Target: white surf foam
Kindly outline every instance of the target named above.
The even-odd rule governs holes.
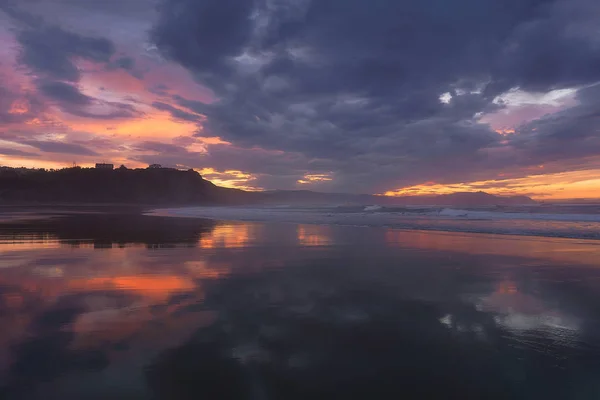
[[[488,233],[600,239],[600,214],[549,214],[525,212],[505,212],[443,208],[420,209],[416,212],[392,211],[368,207],[359,207],[356,211],[334,210],[330,208],[298,208],[252,207],[195,207],[175,208],[155,210],[152,214],[165,216],[203,218],[223,220],[278,222],[384,227],[388,228]]]

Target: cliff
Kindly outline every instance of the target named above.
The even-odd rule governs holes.
[[[109,170],[74,167],[55,171],[3,169],[0,173],[0,201],[7,203],[24,202],[55,203],[59,202],[74,203],[129,203],[155,205],[160,204],[225,204],[244,201],[245,192],[232,189],[221,188],[202,178],[202,176],[193,170],[183,171],[172,169],[121,169]]]
[[[496,196],[483,192],[456,193],[438,196],[419,196],[393,197],[336,193],[322,193],[303,190],[295,191],[281,191],[247,192],[241,190],[219,187],[206,180],[198,173],[192,170],[184,171],[166,168],[132,169],[120,168],[116,170],[74,167],[55,171],[5,168],[0,169],[0,202],[5,203],[35,202],[40,203],[113,203],[151,205],[231,205],[254,204],[352,204],[482,206],[499,205],[519,205],[536,204],[533,200],[525,196]]]

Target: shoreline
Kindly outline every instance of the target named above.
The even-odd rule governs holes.
[[[54,214],[29,213],[25,219],[16,219],[0,224],[0,245],[11,246],[18,242],[31,247],[33,242],[40,239],[44,243],[56,243],[68,245],[91,245],[99,249],[128,247],[132,244],[139,244],[154,249],[160,248],[173,249],[207,248],[214,250],[262,246],[337,247],[344,248],[362,246],[383,245],[387,248],[403,248],[410,251],[444,252],[451,258],[454,254],[469,254],[487,257],[500,257],[510,263],[510,257],[525,257],[534,264],[541,262],[561,263],[571,265],[594,266],[600,258],[600,240],[533,235],[517,235],[453,230],[404,228],[378,225],[373,226],[325,223],[313,221],[241,220],[199,216],[168,215],[160,210],[144,212],[106,214],[91,212],[66,213],[55,210]],[[265,236],[265,232],[280,232],[274,236]]]
[[[488,237],[512,237],[516,239],[529,238],[533,238],[537,240],[543,239],[554,239],[576,241],[580,243],[584,241],[594,245],[600,245],[600,235],[595,237],[586,237],[581,235],[555,234],[554,235],[547,232],[532,232],[524,231],[520,232],[496,231],[453,228],[438,226],[411,226],[395,224],[393,222],[381,224],[371,223],[354,223],[347,221],[334,220],[328,217],[329,220],[301,219],[276,218],[270,219],[249,216],[243,218],[224,215],[214,215],[198,213],[193,215],[180,213],[174,213],[173,211],[185,209],[188,207],[182,208],[159,208],[150,210],[143,213],[144,215],[151,216],[188,219],[207,219],[219,222],[252,223],[276,223],[302,225],[329,226],[342,226],[362,228],[381,228],[395,231],[416,232],[439,233],[469,235],[480,235]],[[467,221],[455,220],[443,220],[460,223]],[[405,222],[411,222],[419,219],[414,219],[406,218]],[[435,221],[435,219],[431,219],[428,221]]]

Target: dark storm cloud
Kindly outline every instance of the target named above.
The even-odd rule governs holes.
[[[202,72],[213,73],[225,73],[229,68],[227,58],[238,55],[244,47],[252,33],[253,25],[251,18],[254,8],[253,1],[243,0],[206,0],[202,1],[188,0],[175,0],[162,3],[160,8],[161,20],[160,26],[154,36],[155,42],[165,53],[185,66]]]
[[[521,126],[517,130],[517,134],[510,137],[510,144],[516,149],[524,153],[531,159],[540,163],[558,160],[564,158],[573,158],[589,156],[600,154],[600,83],[580,90],[577,92],[578,105],[556,113],[548,115]]]
[[[211,110],[211,107],[205,103],[199,101],[191,100],[182,97],[178,95],[174,95],[173,98],[179,106],[186,108],[196,113],[200,114],[204,114]]]
[[[59,26],[48,24],[43,18],[24,9],[16,6],[16,1],[2,0],[0,4],[0,10],[5,12],[17,25],[16,39],[20,47],[19,51],[18,62],[26,67],[34,74],[45,78],[75,82],[80,79],[81,74],[73,60],[77,58],[99,63],[108,63],[115,52],[115,45],[107,38],[87,36],[66,30]],[[19,5],[27,6],[32,4],[27,2]]]
[[[113,15],[118,17],[139,18],[140,16],[147,17],[153,12],[156,5],[156,0],[104,0],[100,1],[96,0],[29,0],[33,6],[45,5],[55,9],[73,11],[75,10],[90,13],[100,13],[108,15]],[[22,2],[27,0],[18,0]]]
[[[161,96],[166,96],[169,94],[169,90],[170,90],[168,86],[164,84],[157,84],[148,88],[147,90],[151,93]]]
[[[135,70],[135,65],[136,63],[134,58],[127,56],[122,56],[110,61],[107,65],[107,70],[113,70],[122,69],[127,71],[131,73],[138,73],[140,72]]]
[[[131,105],[126,103],[110,102],[99,101],[97,100],[100,110],[96,111],[90,111],[80,107],[61,107],[64,111],[76,116],[93,119],[102,120],[109,120],[128,119],[142,117],[144,114]]]
[[[146,151],[167,154],[186,154],[187,150],[183,147],[166,143],[161,142],[149,141],[145,141],[134,146],[135,150],[142,151]]]
[[[218,171],[236,170],[251,173],[258,176],[257,182],[260,182],[261,187],[272,189],[276,188],[291,187],[309,170],[311,162],[302,155],[279,152],[269,152],[258,149],[251,151],[233,146],[221,144],[207,145],[207,152],[190,151],[183,145],[149,141],[145,141],[133,146],[134,150],[152,153],[133,156],[132,160],[149,164],[156,163],[166,166],[176,166],[199,169],[206,168],[212,168]],[[178,138],[173,142],[188,145],[196,142],[191,138]],[[278,172],[278,177],[269,176],[275,168]],[[312,167],[318,169],[321,165],[314,165]],[[187,139],[192,139],[192,143]],[[286,176],[282,180],[281,176]]]
[[[593,33],[592,26],[597,25],[600,18],[600,3],[594,0],[566,0],[553,2],[540,10],[538,18],[522,23],[514,29],[506,40],[506,44],[496,56],[493,73],[497,76],[496,84],[506,87],[520,87],[525,90],[544,91],[550,89],[580,85],[600,80],[600,54],[597,50],[598,40],[597,32]]]
[[[0,147],[0,154],[3,155],[13,156],[30,157],[38,157],[41,155],[34,153],[28,152],[16,149],[8,148],[4,147]]]
[[[36,84],[38,91],[55,104],[63,111],[76,116],[87,118],[107,120],[137,117],[143,115],[131,105],[126,103],[110,102],[100,100],[83,94],[76,85],[59,81],[37,80]]]
[[[85,156],[95,156],[100,155],[92,150],[79,144],[67,143],[52,141],[24,140],[19,143],[34,147],[38,149],[43,152],[54,153],[69,154]]]
[[[38,88],[41,93],[50,98],[58,101],[62,103],[65,103],[81,105],[88,105],[92,103],[92,98],[81,93],[79,89],[75,86],[67,83],[55,81],[44,81],[39,83]]]
[[[44,103],[35,94],[27,92],[18,93],[5,87],[0,86],[0,124],[19,123],[25,122],[37,117],[44,111],[45,107]],[[21,108],[16,112],[15,108]]]
[[[176,105],[207,116],[203,133],[224,138],[242,148],[258,147],[300,154],[307,160],[324,160],[336,178],[332,184],[354,190],[378,190],[394,184],[418,183],[427,180],[465,179],[475,171],[500,169],[559,156],[545,147],[527,145],[546,141],[554,124],[537,121],[542,125],[535,131],[524,129],[509,142],[478,120],[481,115],[500,109],[504,104],[492,101],[500,94],[514,87],[542,92],[600,81],[600,58],[597,25],[600,15],[600,3],[592,0],[462,0],[450,2],[436,0],[414,1],[380,0],[371,3],[360,0],[231,0],[223,1],[163,0],[152,37],[164,55],[188,68],[200,81],[214,91],[218,102],[206,104],[175,96]],[[568,112],[567,125],[596,137],[598,120],[588,117],[588,123],[574,121],[584,118],[581,108]],[[511,148],[517,149],[508,156],[492,158],[488,149]],[[561,157],[568,158],[594,152],[577,145]],[[582,134],[573,132],[556,137],[556,148]],[[449,93],[447,104],[439,100],[442,93]],[[269,173],[281,176],[276,166]]]
[[[88,37],[64,30],[58,26],[43,26],[36,29],[29,28],[17,33],[17,40],[21,46],[21,52],[19,56],[19,61],[33,72],[40,75],[55,79],[76,82],[80,77],[80,72],[73,61],[74,57],[107,64],[115,50],[114,44],[105,38]]]
[[[173,118],[182,120],[186,121],[197,122],[201,121],[202,118],[198,115],[193,114],[179,109],[168,104],[161,102],[155,102],[151,104],[155,109],[169,112]]]
[[[44,19],[39,16],[35,15],[21,9],[17,6],[17,2],[13,0],[0,0],[0,11],[2,11],[12,19],[26,26],[30,27],[34,27],[42,24]]]

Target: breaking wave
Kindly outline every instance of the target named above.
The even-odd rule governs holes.
[[[278,222],[384,227],[398,229],[430,230],[464,232],[576,238],[600,239],[600,205],[565,206],[560,205],[488,207],[458,209],[454,208],[421,206],[417,207],[384,207],[376,205],[350,206],[340,205],[300,207],[295,206],[259,207],[187,207],[154,210],[151,214],[178,217],[205,218],[223,220]]]

